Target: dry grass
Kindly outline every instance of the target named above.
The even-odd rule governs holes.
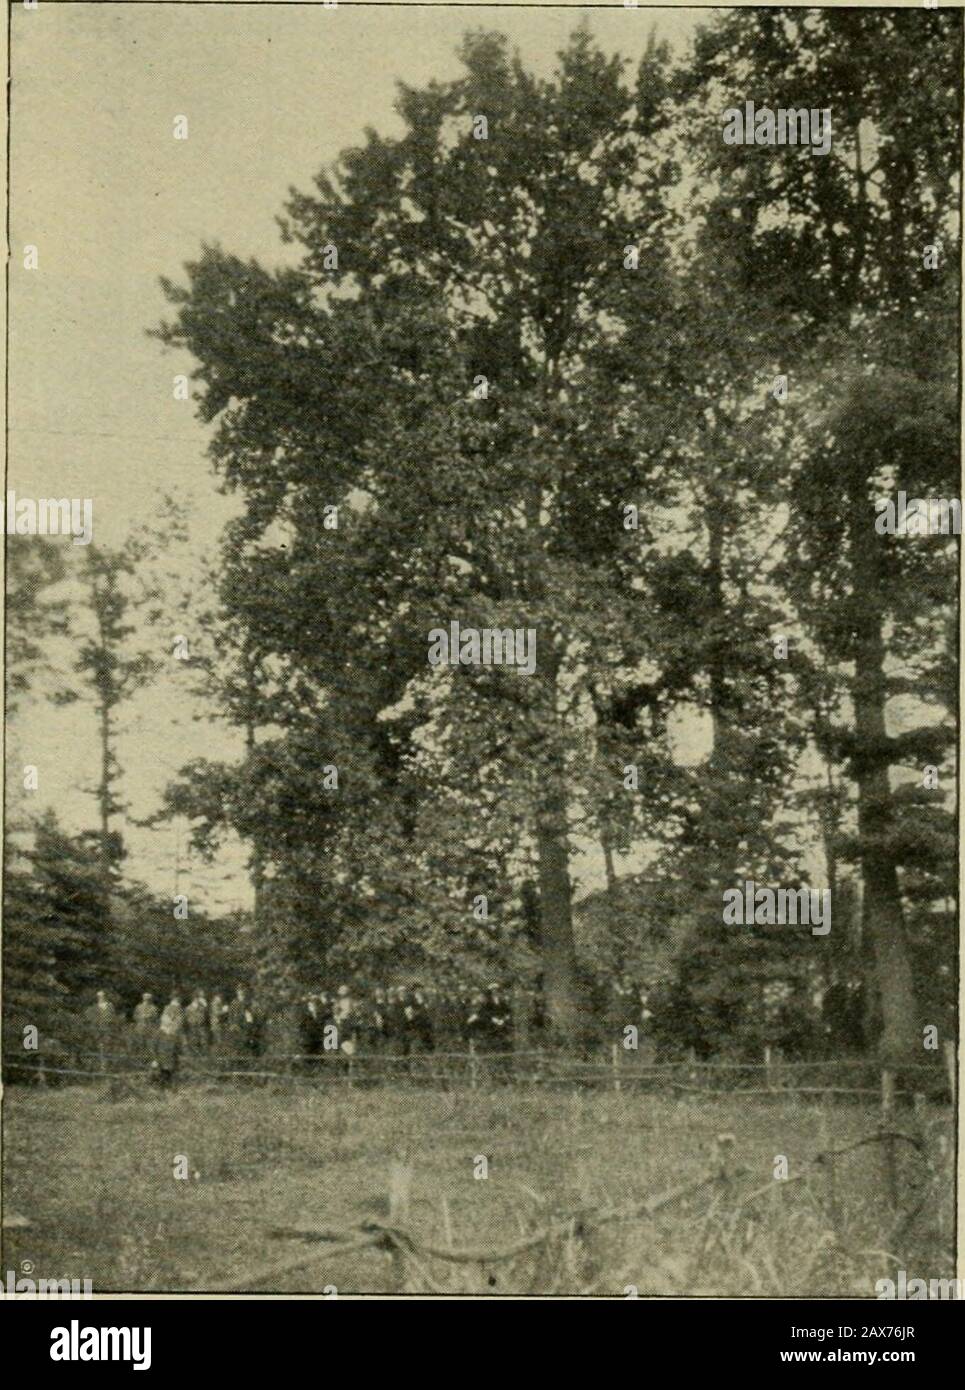
[[[923,1156],[899,1145],[899,1208],[886,1202],[881,1146],[868,1146],[836,1161],[833,1193],[825,1169],[788,1185],[773,1179],[775,1156],[786,1155],[792,1179],[824,1146],[839,1147],[874,1131],[879,1121],[872,1106],[844,1104],[827,1109],[784,1099],[686,1098],[595,1092],[556,1094],[501,1088],[488,1092],[317,1088],[307,1085],[189,1087],[169,1096],[107,1085],[44,1092],[11,1087],[5,1101],[5,1191],[8,1207],[30,1218],[30,1228],[5,1233],[3,1270],[29,1260],[42,1277],[89,1276],[99,1290],[177,1291],[196,1286],[216,1290],[302,1250],[318,1256],[302,1270],[253,1286],[269,1291],[391,1292],[398,1273],[379,1250],[350,1253],[269,1238],[270,1229],[311,1226],[350,1228],[386,1218],[389,1165],[401,1154],[414,1169],[408,1223],[418,1239],[441,1246],[498,1248],[563,1219],[570,1211],[634,1206],[711,1172],[721,1132],[733,1133],[726,1166],[747,1171],[656,1214],[558,1234],[542,1248],[503,1265],[453,1265],[432,1258],[408,1261],[409,1290],[511,1293],[683,1294],[873,1296],[874,1281],[901,1268],[931,1278],[952,1272],[952,1157],[947,1116],[937,1109],[897,1122],[923,1141]],[[488,1157],[489,1178],[474,1178],[480,1154]],[[179,1154],[187,1160],[188,1180],[174,1178]]]

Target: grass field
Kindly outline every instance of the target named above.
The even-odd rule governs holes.
[[[169,1095],[110,1082],[70,1089],[7,1088],[4,1105],[4,1206],[28,1219],[30,1226],[4,1232],[3,1271],[31,1262],[35,1277],[90,1277],[96,1290],[171,1291],[224,1288],[250,1278],[252,1290],[316,1293],[331,1285],[341,1293],[409,1291],[623,1294],[629,1285],[645,1294],[874,1296],[874,1281],[900,1269],[929,1278],[952,1275],[952,1163],[948,1112],[900,1113],[895,1124],[923,1142],[922,1156],[906,1143],[897,1144],[897,1208],[889,1200],[883,1145],[866,1145],[794,1183],[774,1180],[775,1156],[785,1155],[792,1180],[823,1147],[842,1147],[876,1131],[880,1121],[872,1104],[819,1106],[791,1099],[665,1096],[585,1091],[354,1089],[299,1084],[191,1086]],[[656,1213],[561,1235],[535,1251],[502,1263],[453,1265],[431,1258],[408,1261],[404,1273],[381,1249],[348,1253],[269,1234],[275,1228],[314,1226],[342,1229],[388,1218],[389,1171],[400,1154],[412,1172],[407,1224],[419,1241],[457,1249],[506,1247],[575,1209],[631,1207],[701,1178],[723,1164],[732,1176]],[[313,1258],[299,1271],[259,1276],[259,1270],[303,1253]],[[187,1180],[174,1177],[179,1155],[186,1159]],[[488,1159],[488,1177],[476,1178],[480,1154]]]

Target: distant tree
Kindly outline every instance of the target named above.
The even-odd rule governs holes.
[[[72,576],[76,596],[71,619],[74,681],[54,697],[61,705],[92,697],[97,721],[100,776],[93,790],[97,800],[102,871],[113,880],[124,854],[123,836],[114,824],[127,807],[118,791],[123,772],[118,757],[119,718],[125,703],[153,680],[167,659],[172,659],[174,637],[164,621],[168,616],[164,591],[169,585],[158,563],[168,544],[184,538],[182,509],[171,499],[161,499],[161,518],[138,529],[118,548],[107,548],[93,543],[85,547]]]
[[[107,969],[120,1002],[127,1011],[134,1007],[145,990],[152,992],[159,1002],[175,988],[185,992],[201,987],[210,992],[228,990],[240,982],[249,983],[254,969],[252,920],[244,914],[216,919],[189,900],[189,916],[175,919],[170,898],[161,898],[136,883],[126,883],[112,894],[110,927],[106,942]]]
[[[32,1024],[40,1030],[41,1040],[53,1034],[63,1042],[77,1035],[79,1010],[91,999],[94,989],[111,985],[108,955],[109,901],[101,872],[99,846],[88,837],[67,835],[61,828],[50,810],[36,824],[32,847],[18,855],[4,881],[4,1021],[8,1045],[18,1054],[22,1047],[21,1029]]]
[[[6,589],[6,688],[8,717],[16,714],[24,697],[33,689],[36,678],[53,670],[49,642],[67,633],[68,619],[63,589],[54,597],[48,591],[63,582],[66,572],[63,548],[47,538],[10,536],[6,538],[5,561]]]

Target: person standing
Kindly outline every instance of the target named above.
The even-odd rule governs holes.
[[[434,1035],[438,1045],[443,1053],[455,1053],[460,1051],[462,1046],[462,1002],[453,988],[449,987],[440,994],[437,1001]]]
[[[207,1052],[209,1044],[209,1005],[203,990],[198,989],[191,1002],[184,1011],[184,1023],[188,1048],[194,1054],[200,1056]]]
[[[373,995],[363,993],[357,1001],[355,1011],[356,1039],[359,1055],[368,1059],[376,1054],[378,1045],[378,1030],[376,1006]]]
[[[85,1018],[89,1025],[94,1046],[102,1069],[106,1068],[112,1052],[112,1043],[116,1028],[117,1020],[115,1009],[104,990],[98,990],[94,1001],[85,1012]]]
[[[158,1076],[158,1083],[164,1089],[169,1088],[173,1083],[179,1067],[184,1021],[184,1015],[179,994],[175,990],[161,1014],[157,1039],[155,1060]]]
[[[255,1027],[254,1011],[243,986],[238,986],[234,998],[229,1005],[226,1013],[227,1035],[232,1058],[241,1061],[249,1055],[253,1049],[253,1042]]]
[[[369,1011],[369,1047],[373,1054],[381,1055],[386,1050],[388,1027],[388,1002],[386,991],[381,986],[375,988]]]
[[[494,1076],[499,1080],[508,1081],[510,1073],[510,1054],[512,1050],[512,1012],[510,1000],[498,985],[492,984],[487,991],[487,1008],[492,1050],[495,1055]]]
[[[144,992],[140,1001],[133,1011],[134,1032],[137,1050],[143,1063],[149,1057],[157,1028],[160,1012],[150,992]]]
[[[403,1055],[405,1042],[404,991],[400,986],[392,986],[387,991],[385,1011],[385,1030],[387,1042],[387,1050],[394,1055]],[[395,1074],[389,1071],[388,1075]]]
[[[243,1028],[243,1016],[246,1005],[246,998],[243,986],[238,986],[226,1009],[225,1020],[225,1028],[227,1040],[232,1053],[240,1051]]]
[[[476,989],[470,993],[465,1005],[466,1011],[464,1029],[466,1041],[472,1044],[476,1052],[484,1052],[489,1050],[489,1024],[487,1010],[487,996],[483,991]]]
[[[133,1021],[136,1034],[141,1037],[150,1037],[154,1032],[160,1016],[158,1008],[154,1001],[153,994],[149,992],[144,992],[133,1013]]]
[[[116,1018],[116,1012],[114,1006],[108,998],[106,992],[98,989],[94,1002],[88,1008],[86,1013],[97,1031],[110,1032],[113,1028]]]
[[[226,1007],[220,992],[213,995],[210,1003],[209,1012],[208,1029],[212,1047],[216,1051],[220,1051],[224,1028]]]
[[[351,1061],[357,1050],[357,1043],[359,1022],[357,1005],[349,987],[344,984],[338,987],[334,1009],[334,1020],[337,1031],[339,1055],[344,1059],[345,1076],[351,1077]]]
[[[318,1068],[318,1060],[323,1044],[323,1021],[317,994],[311,993],[303,999],[298,1021],[298,1047],[304,1070],[311,1072]]]
[[[425,996],[420,986],[415,985],[405,1011],[406,1017],[408,1044],[407,1052],[411,1058],[427,1054],[434,1050],[434,1040],[432,1019]]]

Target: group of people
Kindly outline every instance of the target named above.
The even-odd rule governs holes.
[[[186,1004],[180,991],[174,990],[161,1008],[151,992],[144,992],[133,1011],[130,1023],[136,1050],[148,1057],[161,1085],[171,1084],[183,1050],[200,1057],[213,1051],[226,1055],[256,1054],[261,1050],[263,1018],[243,986],[239,986],[231,998],[215,992],[209,1000],[204,989],[196,989]],[[127,1022],[102,989],[85,1013],[100,1052],[107,1056]]]
[[[512,1045],[513,1021],[510,1001],[497,983],[480,990],[449,992],[414,986],[375,987],[370,993],[357,993],[344,983],[333,993],[322,991],[307,994],[301,1002],[298,1020],[299,1052],[309,1058],[337,1048],[341,1053],[415,1055],[447,1050],[462,1051],[472,1044],[477,1051],[494,1052],[508,1051]]]
[[[160,1085],[168,1086],[176,1075],[182,1055],[240,1060],[262,1053],[271,1022],[293,1023],[297,1055],[306,1065],[332,1051],[342,1056],[387,1054],[407,1057],[445,1051],[510,1052],[514,1028],[510,1000],[498,983],[483,989],[448,992],[414,986],[380,987],[364,992],[343,984],[332,991],[320,990],[307,993],[294,1005],[266,1009],[255,1003],[244,986],[238,986],[233,995],[196,990],[188,997],[175,989],[161,1006],[151,992],[144,992],[128,1020],[102,989],[84,1014],[94,1043],[105,1061],[121,1046],[146,1060]]]

